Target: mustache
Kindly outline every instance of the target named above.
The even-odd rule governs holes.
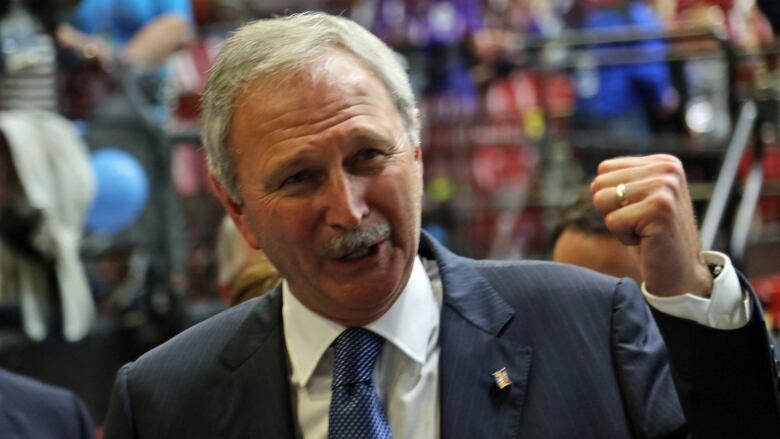
[[[384,222],[353,230],[332,238],[317,250],[318,255],[330,258],[337,258],[345,256],[358,250],[375,244],[380,241],[389,237],[392,229],[388,223]]]

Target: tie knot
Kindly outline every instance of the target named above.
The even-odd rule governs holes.
[[[381,347],[384,341],[382,337],[358,326],[344,330],[333,342],[334,354],[333,387],[371,381],[373,370]]]

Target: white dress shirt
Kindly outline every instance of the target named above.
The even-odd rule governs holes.
[[[727,330],[740,328],[747,324],[750,318],[751,303],[749,295],[742,291],[737,274],[730,260],[725,254],[711,251],[700,252],[707,264],[723,266],[721,273],[713,281],[713,288],[709,299],[691,294],[687,294],[670,297],[657,297],[646,290],[644,282],[642,285],[642,290],[646,300],[652,307],[664,313],[680,318],[691,320],[708,327]]]
[[[439,391],[438,387],[439,323],[442,301],[441,279],[436,264],[431,260],[425,265],[416,257],[408,284],[395,303],[383,316],[365,327],[386,339],[374,371],[374,381],[394,437],[408,439],[434,439],[439,437]],[[292,295],[284,281],[282,310],[285,339],[291,371],[291,392],[297,437],[304,439],[327,439],[333,355],[330,345],[345,327],[324,318],[308,309]],[[714,252],[702,252],[706,261],[723,265],[723,270],[714,281],[713,290],[709,299],[687,294],[670,298],[656,297],[642,287],[646,300],[659,311],[715,328],[732,329],[744,326],[749,319],[749,297],[741,291],[736,273],[727,256]]]
[[[439,438],[438,362],[439,352],[438,336],[442,294],[440,285],[435,293],[429,276],[417,257],[407,286],[393,305],[383,316],[364,327],[386,338],[374,371],[374,382],[395,438],[426,439]],[[297,436],[304,439],[327,439],[329,406],[331,397],[333,351],[330,345],[345,327],[322,317],[308,309],[293,296],[285,282],[283,286],[283,305],[282,310],[285,338],[291,371],[291,391]]]

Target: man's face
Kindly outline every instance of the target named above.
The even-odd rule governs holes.
[[[239,207],[220,194],[243,235],[253,247],[263,249],[288,282],[292,293],[307,307],[325,317],[348,326],[364,325],[380,317],[393,304],[408,280],[418,245],[422,189],[422,162],[420,149],[411,143],[401,118],[382,83],[350,54],[334,49],[308,71],[275,81],[254,84],[238,97],[230,134],[243,204]]]
[[[641,275],[635,259],[630,249],[621,243],[618,239],[611,235],[593,234],[582,232],[571,227],[567,227],[562,233],[555,243],[552,257],[553,261],[589,268],[596,271],[618,277],[630,277],[641,283]]]

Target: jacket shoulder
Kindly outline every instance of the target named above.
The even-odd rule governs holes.
[[[538,297],[547,300],[555,298],[570,299],[587,295],[590,299],[612,301],[615,292],[620,283],[634,283],[628,278],[620,279],[584,268],[560,263],[545,261],[487,261],[472,261],[473,265],[499,293],[522,294],[527,297]]]
[[[134,382],[152,380],[163,383],[173,380],[178,381],[192,377],[202,376],[202,372],[210,369],[217,363],[222,352],[246,321],[270,306],[270,296],[263,296],[228,309],[183,331],[166,342],[142,355],[128,369],[129,378]]]

